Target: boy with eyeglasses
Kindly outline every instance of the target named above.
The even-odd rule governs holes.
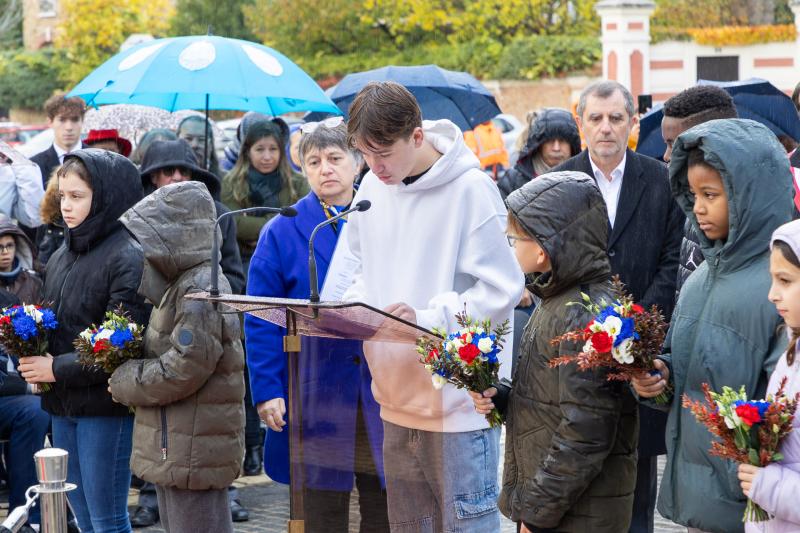
[[[16,295],[25,304],[40,304],[42,281],[34,270],[36,259],[36,249],[27,236],[12,220],[4,215],[0,215],[0,287]]]

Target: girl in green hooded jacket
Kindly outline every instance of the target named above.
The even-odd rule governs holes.
[[[684,394],[693,400],[703,400],[702,383],[707,383],[715,391],[727,386],[737,389],[744,385],[750,397],[763,397],[769,377],[786,344],[776,333],[781,319],[767,298],[771,282],[769,272],[769,245],[772,232],[792,217],[792,188],[788,158],[772,132],[755,121],[739,119],[710,120],[683,133],[675,141],[670,168],[670,180],[673,194],[697,233],[706,261],[688,278],[679,297],[656,376],[643,375],[632,382],[640,398],[652,398],[671,384],[673,391],[666,431],[667,460],[657,506],[662,515],[694,532],[727,533],[744,532],[743,516],[746,499],[740,488],[736,464],[710,455],[712,436],[681,403]]]

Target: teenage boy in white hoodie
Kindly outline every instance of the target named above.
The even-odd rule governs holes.
[[[455,314],[465,308],[474,319],[490,318],[495,325],[512,318],[513,310],[522,295],[524,278],[505,237],[506,211],[495,183],[480,170],[479,161],[464,143],[461,131],[449,120],[423,121],[417,101],[403,86],[391,82],[369,83],[357,96],[349,109],[348,142],[363,154],[370,169],[353,200],[369,199],[372,209],[348,218],[348,244],[360,264],[344,299],[365,302],[426,328],[438,327],[456,331]],[[483,533],[499,530],[498,489],[499,429],[490,429],[484,416],[477,414],[467,392],[448,385],[436,391],[413,346],[388,343],[365,343],[364,350],[373,378],[372,388],[384,422],[384,458],[391,532],[427,532],[452,531]],[[511,370],[510,336],[501,356],[501,372]]]

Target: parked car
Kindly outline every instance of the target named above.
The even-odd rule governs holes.
[[[2,122],[0,125],[0,139],[12,146],[17,147],[27,142],[35,136],[48,128],[48,124],[24,125],[12,122]]]

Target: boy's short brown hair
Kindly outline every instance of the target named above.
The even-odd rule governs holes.
[[[74,116],[79,116],[83,118],[86,110],[86,106],[83,100],[79,97],[66,98],[64,93],[56,93],[47,100],[44,105],[44,109],[49,119],[52,120],[59,115]]]
[[[357,141],[374,147],[389,146],[400,139],[408,139],[416,128],[422,126],[421,110],[415,97],[405,87],[395,82],[387,81],[385,82],[370,82],[359,92],[349,108],[348,131],[348,144],[353,147]]]

